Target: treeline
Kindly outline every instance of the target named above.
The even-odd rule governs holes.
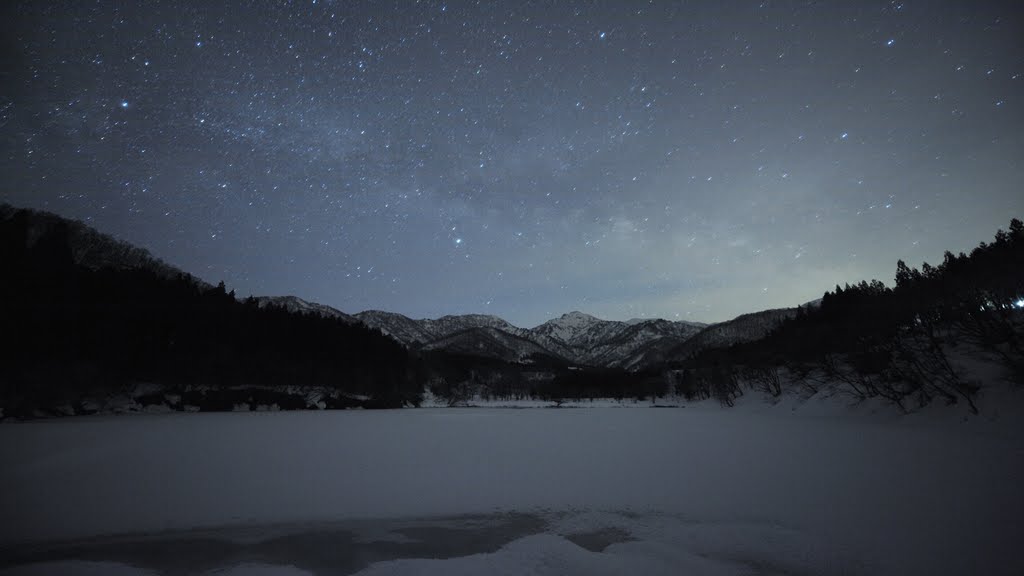
[[[858,398],[883,397],[906,411],[938,398],[950,403],[962,402],[976,412],[974,401],[980,385],[957,362],[966,356],[1000,365],[1014,383],[1024,383],[1024,225],[1015,218],[1007,231],[999,230],[992,243],[982,243],[969,254],[946,253],[943,262],[935,267],[926,263],[918,270],[898,262],[894,289],[877,280],[839,287],[825,294],[818,307],[805,307],[762,340],[720,349],[705,350],[674,366],[671,373],[680,392],[691,397],[717,397],[726,405],[743,392],[744,385],[778,396],[786,386],[798,386],[810,394],[828,386]]]
[[[106,267],[96,269],[75,262],[68,222],[56,218],[42,226],[32,211],[17,211],[0,220],[0,308],[6,344],[0,350],[0,406],[6,415],[31,415],[35,409],[73,403],[86,396],[108,394],[136,383],[155,383],[170,390],[196,386],[224,389],[239,386],[321,386],[348,395],[369,396],[371,406],[399,406],[420,401],[422,379],[419,364],[401,345],[377,331],[320,316],[297,314],[273,307],[260,309],[254,300],[238,301],[222,284],[211,288],[182,273],[169,278],[165,270]]]
[[[536,356],[520,364],[435,350],[420,356],[366,326],[239,300],[221,284],[214,288],[178,271],[125,244],[114,242],[86,227],[51,215],[6,208],[0,211],[0,313],[7,343],[0,349],[0,408],[4,416],[28,416],[91,398],[110,396],[141,383],[157,385],[161,392],[149,395],[173,409],[225,410],[241,404],[286,408],[418,405],[425,387],[454,406],[476,397],[503,400],[534,398],[555,401],[601,398],[656,398],[673,392],[692,399],[713,397],[727,405],[751,388],[778,397],[789,387],[811,394],[829,388],[860,398],[883,397],[906,411],[936,399],[963,403],[972,409],[981,384],[959,364],[966,356],[999,366],[1018,384],[1024,382],[1024,225],[1014,218],[1009,228],[967,254],[946,253],[942,264],[914,269],[899,261],[893,289],[877,280],[839,287],[825,294],[819,305],[804,307],[762,339],[725,348],[712,348],[645,372],[573,367],[560,358]],[[313,400],[289,390],[297,387],[327,389],[333,393]]]
[[[51,214],[0,206],[0,313],[10,344],[0,349],[0,412],[4,417],[91,413],[108,398],[128,396],[140,407],[158,406],[174,410],[224,411],[240,407],[293,409],[419,405],[425,387],[454,406],[475,398],[567,400],[594,398],[650,398],[670,392],[662,374],[570,367],[563,358],[536,356],[521,364],[443,351],[416,354],[375,330],[338,319],[291,312],[275,305],[261,308],[254,299],[239,300],[221,284],[213,287],[152,257],[145,251],[109,237],[83,225]]]
[[[575,367],[558,358],[534,355],[525,363],[513,363],[500,360],[433,350],[423,356],[429,374],[426,387],[437,398],[453,406],[469,405],[474,399],[507,401],[532,399],[550,401],[557,404],[571,400],[590,400],[605,398],[641,400],[660,397],[672,392],[668,382],[661,372],[632,372],[615,368]]]

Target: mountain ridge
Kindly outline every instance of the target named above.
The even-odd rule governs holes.
[[[795,308],[779,315],[768,311],[741,316],[727,322],[707,324],[697,322],[634,318],[625,321],[605,320],[576,309],[529,328],[516,326],[498,316],[483,314],[446,315],[433,319],[413,319],[398,313],[379,310],[369,310],[352,314],[293,295],[251,297],[259,307],[276,306],[300,314],[312,313],[376,329],[412,350],[448,351],[511,362],[525,362],[538,355],[556,359],[569,365],[639,369],[690,354],[704,347],[744,341],[762,336],[775,325],[795,313]],[[188,277],[204,288],[213,288],[210,284],[153,256],[146,250],[98,231],[84,223],[44,211],[17,208],[0,203],[0,220],[24,219],[28,247],[57,227],[67,236],[71,259],[77,264],[94,269],[109,267],[122,270],[144,268],[166,278]]]
[[[560,359],[571,365],[637,370],[651,367],[659,363],[678,359],[710,346],[723,346],[759,338],[786,319],[796,314],[797,307],[744,314],[726,322],[711,324],[661,319],[632,319],[628,321],[603,320],[595,316],[578,311],[569,312],[530,328],[520,328],[496,316],[479,314],[448,315],[435,319],[413,319],[398,313],[375,310],[357,313],[353,316],[368,326],[389,335],[411,349],[430,351],[444,350],[519,363],[535,354]],[[473,337],[479,340],[474,346]]]
[[[313,313],[330,318],[335,318],[340,319],[348,323],[359,323],[360,321],[355,317],[330,306],[305,300],[299,297],[292,295],[284,296],[266,296],[252,297],[260,308],[271,306],[275,306],[282,307],[291,312],[298,313]]]

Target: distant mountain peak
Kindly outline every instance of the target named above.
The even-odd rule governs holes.
[[[659,318],[637,318],[627,322],[604,320],[575,309],[529,329],[518,328],[499,317],[482,314],[450,315],[435,319],[414,320],[397,313],[377,311],[361,312],[355,316],[369,326],[380,330],[412,348],[430,350],[448,350],[462,354],[485,356],[514,362],[539,355],[560,358],[577,365],[633,367],[647,358],[652,347],[657,347],[658,352],[671,350],[709,328],[708,324],[686,321],[672,321]],[[727,337],[744,338],[730,333]]]
[[[359,323],[360,320],[352,316],[327,305],[311,302],[294,295],[287,295],[285,296],[267,296],[255,297],[258,306],[261,308],[271,305],[281,307],[291,312],[298,313],[314,313],[329,318],[337,318],[351,324]]]
[[[457,321],[468,322],[477,322],[483,324],[501,324],[505,325],[510,324],[505,320],[495,315],[472,313],[468,314],[452,315],[443,316],[435,320],[435,322]]]
[[[576,310],[564,314],[560,317],[563,319],[569,318],[572,319],[583,319],[593,321],[600,321],[600,319],[592,315]]]
[[[581,327],[603,322],[603,320],[591,315],[578,311],[573,311],[561,315],[560,317],[549,320],[537,327],[550,326]]]
[[[354,316],[366,324],[392,336],[408,346],[419,347],[466,330],[481,328],[493,328],[514,334],[518,334],[519,329],[497,316],[482,314],[448,315],[435,319],[413,319],[398,313],[371,310],[358,313]]]

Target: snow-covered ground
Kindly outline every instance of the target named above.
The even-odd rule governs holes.
[[[851,410],[835,400],[768,406],[749,396],[734,410],[703,403],[680,408],[595,409],[450,409],[103,416],[0,424],[0,574],[491,574],[1024,574],[1020,538],[1024,531],[1024,431],[1016,395],[987,405],[984,416],[965,418],[963,409],[936,407],[908,417],[866,404]]]

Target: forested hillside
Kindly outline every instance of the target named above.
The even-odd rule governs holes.
[[[918,270],[898,261],[895,287],[891,288],[877,280],[839,287],[825,294],[819,307],[802,307],[797,314],[761,340],[703,351],[674,365],[679,389],[689,396],[716,396],[726,403],[742,392],[741,381],[777,396],[787,384],[812,393],[828,387],[861,399],[881,396],[907,411],[937,399],[952,403],[962,402],[974,411],[974,401],[985,377],[975,372],[980,363],[996,367],[1002,378],[1019,386],[1024,384],[1024,224],[1013,218],[1008,231],[999,230],[992,243],[982,243],[969,254],[946,253],[943,262],[935,267],[926,263]]]
[[[212,288],[180,272],[172,276],[166,267],[103,264],[96,267],[75,260],[72,226],[65,220],[23,210],[7,211],[0,223],[0,265],[4,271],[0,289],[0,310],[7,342],[0,352],[0,404],[6,415],[31,414],[34,409],[74,403],[87,395],[102,396],[139,383],[151,383],[180,392],[191,386],[218,389],[243,386],[322,386],[343,394],[370,397],[375,405],[394,406],[417,401],[422,384],[415,363],[403,347],[391,339],[364,326],[313,314],[296,314],[274,306],[261,307],[254,299],[239,301],[222,284]]]
[[[475,398],[518,399],[652,398],[675,392],[690,398],[716,397],[726,405],[751,388],[778,397],[787,387],[805,395],[834,390],[858,399],[881,397],[908,411],[937,399],[975,409],[975,399],[996,368],[999,378],[1024,383],[1024,226],[1018,219],[967,255],[947,253],[942,264],[914,269],[899,261],[894,288],[876,280],[834,288],[817,305],[747,316],[773,315],[763,338],[727,346],[699,336],[727,331],[740,321],[705,328],[690,345],[677,346],[640,371],[571,365],[564,359],[511,342],[506,332],[477,329],[455,333],[458,346],[415,350],[339,311],[287,298],[238,298],[221,283],[216,288],[151,257],[147,252],[99,233],[86,226],[49,214],[3,207],[0,211],[0,310],[9,339],[0,352],[0,408],[4,417],[90,412],[81,406],[84,399],[108,398],[143,385],[155,390],[148,401],[173,409],[231,410],[243,405],[289,408],[417,405],[425,389],[455,406]],[[315,398],[294,390],[319,388]],[[489,346],[501,352],[481,355]],[[507,349],[526,351],[508,356]]]

